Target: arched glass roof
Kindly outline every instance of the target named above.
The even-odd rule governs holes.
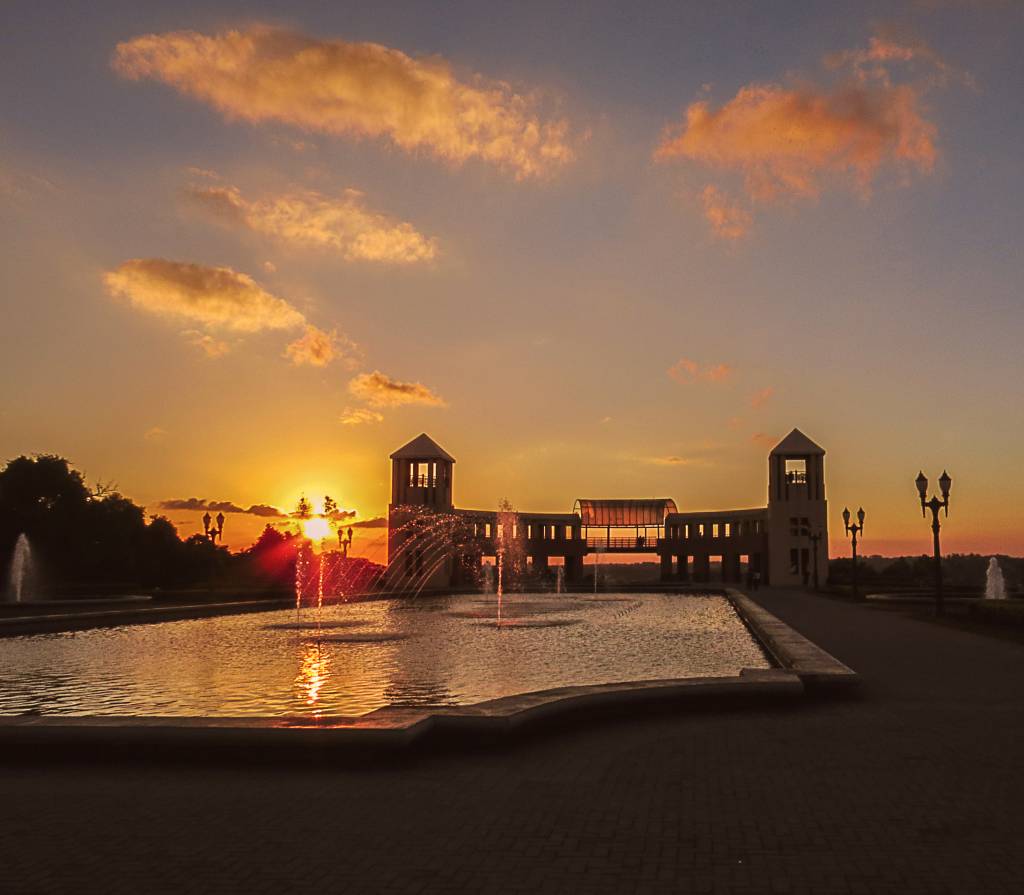
[[[662,526],[667,514],[677,512],[676,503],[670,498],[662,499],[578,499],[575,504],[575,512],[579,514],[583,526],[627,527],[648,526]]]

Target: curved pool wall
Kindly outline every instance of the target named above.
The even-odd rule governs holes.
[[[860,676],[740,592],[728,588],[719,594],[726,596],[740,618],[775,664],[767,669],[742,669],[733,676],[624,681],[554,688],[498,698],[464,706],[386,706],[358,716],[317,716],[309,713],[285,717],[213,717],[97,715],[80,716],[31,713],[0,716],[0,753],[17,760],[63,761],[69,759],[207,761],[332,761],[335,757],[371,759],[442,744],[498,743],[526,732],[559,730],[568,724],[609,716],[631,718],[645,710],[683,712],[792,706],[808,694],[830,696],[856,692]]]
[[[493,596],[467,595],[410,600],[379,600],[296,612],[292,610],[9,638],[0,643],[0,711],[1,715],[215,717],[354,717],[387,707],[467,706],[539,691],[633,681],[736,677],[744,669],[768,669],[773,664],[724,595],[626,594],[586,595],[514,594],[499,603]]]

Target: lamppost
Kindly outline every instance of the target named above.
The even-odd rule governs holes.
[[[350,525],[347,530],[347,539],[346,534],[340,527],[337,531],[339,543],[343,557],[347,558],[353,539],[353,529]]]
[[[816,593],[819,589],[819,576],[818,553],[818,546],[823,534],[819,531],[808,535],[812,547],[813,557],[813,586]]]
[[[936,615],[942,615],[944,607],[943,602],[943,586],[940,543],[940,532],[939,511],[943,509],[948,518],[949,496],[951,479],[945,470],[938,481],[942,497],[941,501],[936,495],[927,500],[928,479],[921,471],[916,479],[916,484],[920,497],[922,512],[922,516],[926,517],[925,509],[929,509],[932,513],[933,548],[934,554],[935,584]]]
[[[211,543],[215,543],[218,539],[222,540],[223,529],[225,520],[223,513],[219,512],[215,520],[216,525],[211,524],[215,522],[207,511],[202,518],[204,526],[204,535]]]
[[[857,547],[858,535],[862,534],[864,527],[865,511],[861,507],[857,513],[857,522],[851,525],[850,520],[851,514],[848,508],[844,508],[842,515],[847,536],[852,535],[852,583],[854,600],[859,600],[857,557]]]

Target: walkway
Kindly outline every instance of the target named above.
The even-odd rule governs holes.
[[[501,750],[428,756],[401,765],[366,768],[97,766],[13,769],[5,762],[0,775],[0,887],[5,892],[338,891],[396,893],[485,892],[628,892],[926,893],[1018,893],[1024,890],[1024,713],[1021,706],[1024,646],[940,627],[875,609],[794,593],[761,591],[757,600],[863,675],[863,694],[857,699],[780,708],[618,721],[538,738]]]

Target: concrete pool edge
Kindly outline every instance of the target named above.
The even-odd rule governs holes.
[[[741,701],[765,704],[798,700],[810,691],[845,689],[859,682],[857,674],[738,591],[727,589],[725,594],[760,644],[780,667],[765,669],[743,669],[736,676],[634,681],[557,688],[514,695],[465,706],[383,707],[362,716],[318,719],[298,717],[253,717],[61,716],[27,715],[0,717],[0,748],[54,748],[60,753],[66,747],[141,749],[172,749],[179,747],[216,751],[221,748],[362,748],[373,750],[407,747],[425,738],[500,738],[572,716],[609,714],[629,708],[655,704],[684,707],[724,707]]]
[[[116,607],[76,612],[0,617],[0,638],[64,633],[139,624],[154,624],[287,609],[294,605],[294,600],[269,599],[228,601],[224,602],[174,605]]]
[[[360,717],[315,719],[298,717],[186,717],[52,716],[30,715],[0,718],[0,749],[74,746],[136,748],[143,749],[177,747],[211,750],[240,747],[359,747],[385,749],[406,747],[426,738],[498,739],[571,716],[605,714],[631,707],[656,704],[694,706],[750,701],[760,704],[799,699],[805,690],[797,674],[783,669],[743,669],[738,676],[641,681],[559,688],[516,695],[466,706],[405,707],[388,705]]]
[[[843,690],[858,686],[861,682],[858,674],[833,656],[770,613],[745,594],[732,588],[726,588],[725,593],[740,617],[750,629],[757,640],[778,666],[797,675],[807,689],[818,691],[829,690]]]

